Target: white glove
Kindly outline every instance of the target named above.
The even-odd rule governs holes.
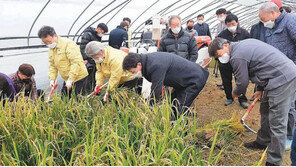
[[[54,88],[56,84],[54,80],[51,80],[50,83],[50,88],[53,89]]]
[[[72,88],[72,83],[74,83],[70,80],[67,80],[66,82],[66,86],[68,90],[71,90]]]
[[[103,101],[106,102],[108,101],[109,94],[106,92],[104,96]]]

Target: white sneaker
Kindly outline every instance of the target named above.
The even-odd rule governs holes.
[[[291,149],[292,141],[292,140],[287,139],[286,142],[285,150],[287,151]]]

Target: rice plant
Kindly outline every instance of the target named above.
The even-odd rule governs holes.
[[[223,153],[223,149],[216,154],[214,150],[219,132],[217,132],[208,158],[204,158],[202,149],[197,145],[199,129],[203,128],[198,126],[196,117],[186,117],[182,116],[174,122],[170,121],[172,109],[168,98],[154,106],[150,106],[141,98],[137,94],[121,89],[111,95],[112,99],[106,103],[102,103],[102,96],[96,96],[89,98],[81,97],[68,99],[55,95],[52,102],[32,101],[24,97],[20,97],[17,102],[7,103],[3,106],[0,103],[0,165],[8,165],[12,166],[21,165],[78,165],[76,166],[109,165],[135,165],[139,166],[146,165],[161,165],[181,166],[190,165],[194,166],[199,165],[217,165],[219,158]]]

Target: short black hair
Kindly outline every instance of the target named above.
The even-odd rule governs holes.
[[[226,11],[226,15],[228,15],[232,14],[231,11]]]
[[[106,24],[102,23],[99,23],[97,27],[97,28],[101,28],[104,32],[105,33],[109,32],[108,31],[108,28]]]
[[[203,14],[199,14],[197,17],[197,18],[202,17],[204,18],[204,15]]]
[[[234,20],[237,22],[238,22],[238,17],[236,15],[232,14],[231,14],[227,16],[225,20],[225,24],[226,24]]]
[[[21,66],[20,64],[18,71],[22,74],[28,77],[30,77],[34,75],[35,75],[35,71],[32,65],[28,64],[22,64]]]
[[[223,38],[218,37],[214,39],[210,44],[208,48],[209,55],[212,57],[215,57],[217,54],[217,50],[223,49],[223,44],[227,43],[231,43],[229,41]]]
[[[131,23],[131,19],[127,17],[123,18],[123,21],[129,21],[127,22]]]
[[[56,33],[53,27],[49,26],[43,26],[38,32],[38,37],[41,38],[45,38],[49,35],[50,36],[54,36]]]
[[[151,19],[147,19],[149,20],[145,21],[145,25],[152,25],[153,23]]]
[[[124,21],[123,20],[120,24],[121,27],[124,27],[129,26],[127,25],[129,24]]]
[[[216,15],[222,14],[226,14],[226,9],[225,8],[221,8],[216,11]]]
[[[134,53],[129,53],[124,59],[122,65],[124,71],[130,70],[132,68],[136,68],[138,63],[141,62],[141,58],[140,54]]]
[[[187,24],[190,22],[194,23],[195,22],[191,19],[187,21]]]
[[[280,9],[280,10],[282,13],[284,9],[287,13],[291,13],[292,11],[292,9],[290,7],[286,6],[282,6]]]

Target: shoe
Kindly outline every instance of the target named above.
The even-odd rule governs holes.
[[[285,151],[287,151],[291,149],[292,141],[292,140],[287,139],[286,142]]]
[[[253,142],[245,143],[244,146],[245,147],[249,149],[255,149],[264,150],[268,147],[267,146],[259,144],[258,142],[254,141]]]
[[[233,103],[233,99],[227,99],[227,101],[223,104],[226,106],[227,106]]]
[[[266,162],[266,166],[279,166],[271,163],[267,162]]]
[[[224,86],[221,84],[217,84],[217,87],[222,90],[224,90]]]
[[[241,102],[240,105],[241,106],[245,109],[247,109],[249,106],[250,105],[246,102]]]

